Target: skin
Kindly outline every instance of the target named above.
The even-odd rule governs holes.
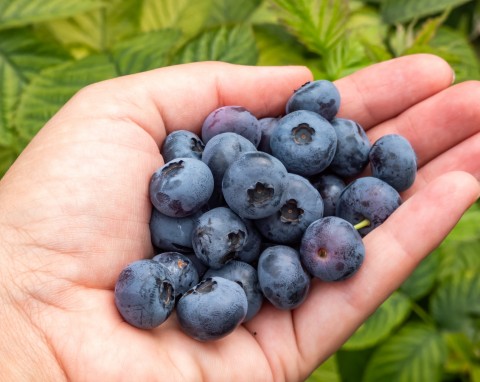
[[[200,343],[181,333],[174,315],[162,327],[149,331],[136,329],[123,322],[114,306],[113,287],[120,270],[131,261],[153,255],[148,230],[150,211],[148,184],[150,176],[163,162],[158,149],[167,132],[188,128],[198,133],[205,117],[215,108],[224,105],[243,105],[258,117],[280,115],[291,92],[312,77],[305,67],[244,67],[218,63],[205,63],[171,67],[116,79],[89,86],[78,93],[46,124],[0,182],[0,309],[2,320],[0,335],[0,380],[111,381],[136,380],[203,381],[245,380],[256,381],[302,381],[323,361],[340,347],[354,331],[406,278],[424,257],[439,244],[479,195],[480,157],[480,110],[477,106],[480,83],[468,82],[452,86],[452,70],[443,60],[429,55],[414,55],[386,62],[364,69],[336,82],[342,96],[339,116],[355,119],[367,129],[370,140],[388,133],[400,133],[410,140],[418,155],[420,168],[415,184],[404,195],[406,201],[383,225],[364,238],[367,255],[363,266],[355,276],[345,282],[329,284],[314,281],[307,301],[293,312],[278,311],[265,303],[259,315],[227,337],[217,342]]]

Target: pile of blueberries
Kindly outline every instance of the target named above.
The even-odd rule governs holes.
[[[160,151],[166,163],[152,175],[149,187],[153,207],[150,223],[151,239],[156,252],[154,257],[133,262],[122,270],[115,286],[115,303],[123,318],[134,327],[149,329],[159,326],[175,311],[179,325],[186,334],[200,341],[216,340],[225,336],[258,313],[265,299],[279,310],[295,309],[307,298],[312,277],[328,282],[345,280],[355,274],[363,263],[365,252],[362,237],[383,223],[402,202],[399,193],[413,185],[417,170],[417,159],[411,144],[401,135],[386,135],[371,144],[363,128],[354,120],[336,117],[341,102],[338,90],[330,80],[310,81],[296,90],[287,102],[285,116],[258,119],[242,106],[227,106],[216,109],[203,122],[201,137],[187,130],[175,131],[168,135]]]

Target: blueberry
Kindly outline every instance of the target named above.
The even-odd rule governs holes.
[[[246,138],[253,143],[256,148],[261,140],[261,133],[258,120],[252,113],[243,107],[239,106],[224,106],[212,111],[207,117],[202,125],[201,134],[204,143],[207,144],[212,137],[218,134],[226,132],[234,132]]]
[[[287,185],[287,171],[284,165],[276,158],[266,153],[257,151],[244,153],[235,161],[230,166],[225,173],[222,183],[223,194],[228,206],[240,216],[249,219],[258,219],[271,215],[280,209],[284,202],[285,192]]]
[[[195,268],[199,277],[200,280],[209,268],[206,264],[205,264],[198,258],[194,252],[190,252],[188,253],[184,253],[184,254],[190,261]]]
[[[244,262],[233,260],[221,268],[216,270],[212,269],[208,270],[203,278],[207,278],[216,276],[226,278],[239,284],[244,289],[248,303],[248,307],[246,316],[244,322],[248,321],[256,315],[262,306],[263,296],[258,281],[257,270],[252,266]]]
[[[347,279],[357,272],[363,262],[365,255],[365,248],[361,236],[353,226],[348,222],[340,218],[334,216],[330,216],[318,220],[312,223],[307,229],[302,239],[300,250],[301,261],[309,273],[323,281],[338,281]]]
[[[242,222],[243,221],[247,230],[247,239],[243,247],[237,254],[237,259],[247,263],[253,263],[257,261],[261,251],[262,237],[252,220],[242,218]]]
[[[304,84],[301,88],[297,89],[289,99],[286,106],[286,113],[290,113],[297,110],[309,110],[319,114],[328,120],[330,120],[334,118],[338,111],[340,106],[340,95],[335,85],[331,82],[327,80],[317,80]]]
[[[161,167],[152,175],[149,189],[151,202],[158,211],[168,216],[175,217],[184,217],[193,214],[206,204],[212,194],[214,187],[213,175],[207,165],[200,160],[191,158],[178,158],[166,163]]]
[[[150,259],[136,261],[126,266],[121,272],[117,280],[114,293],[116,306],[119,312],[126,322],[136,327],[143,329],[149,329],[157,327],[165,321],[170,315],[174,308],[175,302],[175,289],[168,270],[160,264]]]
[[[195,339],[201,341],[210,341],[222,338],[234,331],[242,322],[247,314],[248,304],[244,290],[240,285],[233,281],[219,277],[214,277],[205,279],[184,294],[177,303],[177,317],[181,328],[186,334]]]
[[[346,186],[345,182],[339,176],[332,174],[322,173],[318,175],[311,178],[310,181],[314,187],[318,190],[322,198],[324,205],[324,210],[323,217],[336,215],[336,207],[337,201],[341,193]]]
[[[207,164],[212,172],[214,179],[215,188],[221,188],[222,179],[226,170],[230,165],[234,161],[244,152],[257,151],[256,147],[247,139],[240,135],[235,133],[228,132],[219,134],[211,138],[207,143],[203,154],[202,161]]]
[[[336,216],[340,217],[355,225],[367,219],[369,224],[365,227],[357,230],[363,236],[364,236],[380,225],[399,207],[402,202],[401,198],[398,192],[386,182],[374,177],[363,177],[357,179],[348,185],[341,193],[336,206]]]
[[[294,243],[300,240],[306,228],[314,221],[323,217],[323,202],[319,192],[315,189],[309,181],[303,177],[295,174],[288,174],[288,183],[286,191],[286,201],[279,211],[265,218],[256,220],[255,223],[261,234],[269,240],[281,244]]]
[[[260,287],[264,295],[277,309],[288,310],[296,308],[306,299],[310,286],[310,277],[303,267],[300,260],[298,251],[288,246],[282,245],[276,245],[267,248],[261,254],[259,260],[257,269]]]
[[[264,152],[271,154],[270,139],[271,135],[273,131],[279,123],[280,119],[278,116],[277,118],[271,117],[267,117],[259,119],[259,127],[261,131],[261,139],[257,149]]]
[[[329,168],[332,171],[342,177],[352,177],[358,175],[367,165],[369,161],[369,155],[371,144],[363,128],[356,122],[352,120],[340,118],[335,118],[331,121],[337,136],[337,146],[335,154]]]
[[[168,134],[161,148],[161,153],[165,162],[168,162],[174,159],[181,158],[188,158],[201,159],[204,147],[204,144],[196,134],[187,130],[178,130]]]
[[[200,217],[203,212],[203,209],[185,217],[170,217],[159,212],[156,208],[152,208],[151,218],[149,224],[152,244],[158,249],[167,251],[190,252],[192,251],[192,234],[195,221]]]
[[[195,266],[187,256],[177,252],[163,252],[154,256],[152,260],[156,261],[166,267],[170,273],[170,279],[172,280],[176,296],[181,295],[198,283],[199,279],[199,276]]]
[[[371,148],[369,156],[370,156],[372,175],[388,183],[399,192],[405,191],[413,184],[416,177],[417,169],[417,162],[416,155],[413,148],[407,139],[400,135],[394,134],[389,134],[378,139]]]
[[[192,236],[192,242],[194,251],[198,258],[205,264],[212,268],[216,269],[221,267],[231,260],[237,257],[237,253],[244,247],[247,239],[247,230],[245,225],[241,218],[228,208],[224,207],[219,207],[208,211],[201,215],[195,225]]]
[[[288,171],[305,176],[310,176],[319,173],[329,166],[334,156],[337,145],[337,137],[334,128],[326,119],[311,111],[299,110],[288,114],[280,120],[277,126],[272,133],[270,140],[272,154],[284,164]]]

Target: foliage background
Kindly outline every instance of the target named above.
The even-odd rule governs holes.
[[[316,78],[337,79],[365,66],[397,56],[418,52],[429,52],[444,57],[455,69],[457,82],[480,78],[479,50],[480,46],[480,1],[462,0],[189,0],[0,0],[0,177],[37,131],[76,91],[92,82],[167,65],[204,60],[220,60],[234,63],[256,65],[302,64],[309,66]],[[477,202],[468,212],[441,246],[428,257],[400,289],[384,303],[339,351],[313,373],[308,381],[391,382],[480,381],[480,208]]]

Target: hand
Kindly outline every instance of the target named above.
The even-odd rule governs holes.
[[[344,282],[327,284],[315,281],[307,301],[294,312],[278,311],[266,303],[258,316],[222,340],[201,344],[180,332],[174,316],[156,330],[146,331],[131,327],[122,320],[114,305],[113,288],[120,270],[133,260],[153,256],[148,225],[151,209],[148,196],[148,185],[151,174],[163,163],[158,148],[168,132],[179,129],[199,130],[203,120],[214,108],[230,104],[243,105],[259,117],[280,115],[291,92],[312,77],[304,67],[244,67],[218,63],[204,63],[176,66],[110,80],[87,87],[74,96],[47,124],[32,141],[0,182],[0,293],[3,327],[0,333],[1,380],[46,380],[105,381],[138,380],[234,381],[303,380],[318,365],[341,346],[354,331],[401,283],[424,257],[440,243],[464,212],[479,196],[480,161],[480,110],[476,103],[480,95],[480,84],[472,82],[451,86],[453,72],[445,62],[434,56],[418,55],[396,59],[367,68],[336,82],[343,98],[339,116],[356,119],[367,131],[372,140],[389,132],[398,132],[411,141],[419,157],[419,173],[413,188],[404,194],[406,201],[383,225],[364,238],[367,254],[363,267],[354,277]]]

